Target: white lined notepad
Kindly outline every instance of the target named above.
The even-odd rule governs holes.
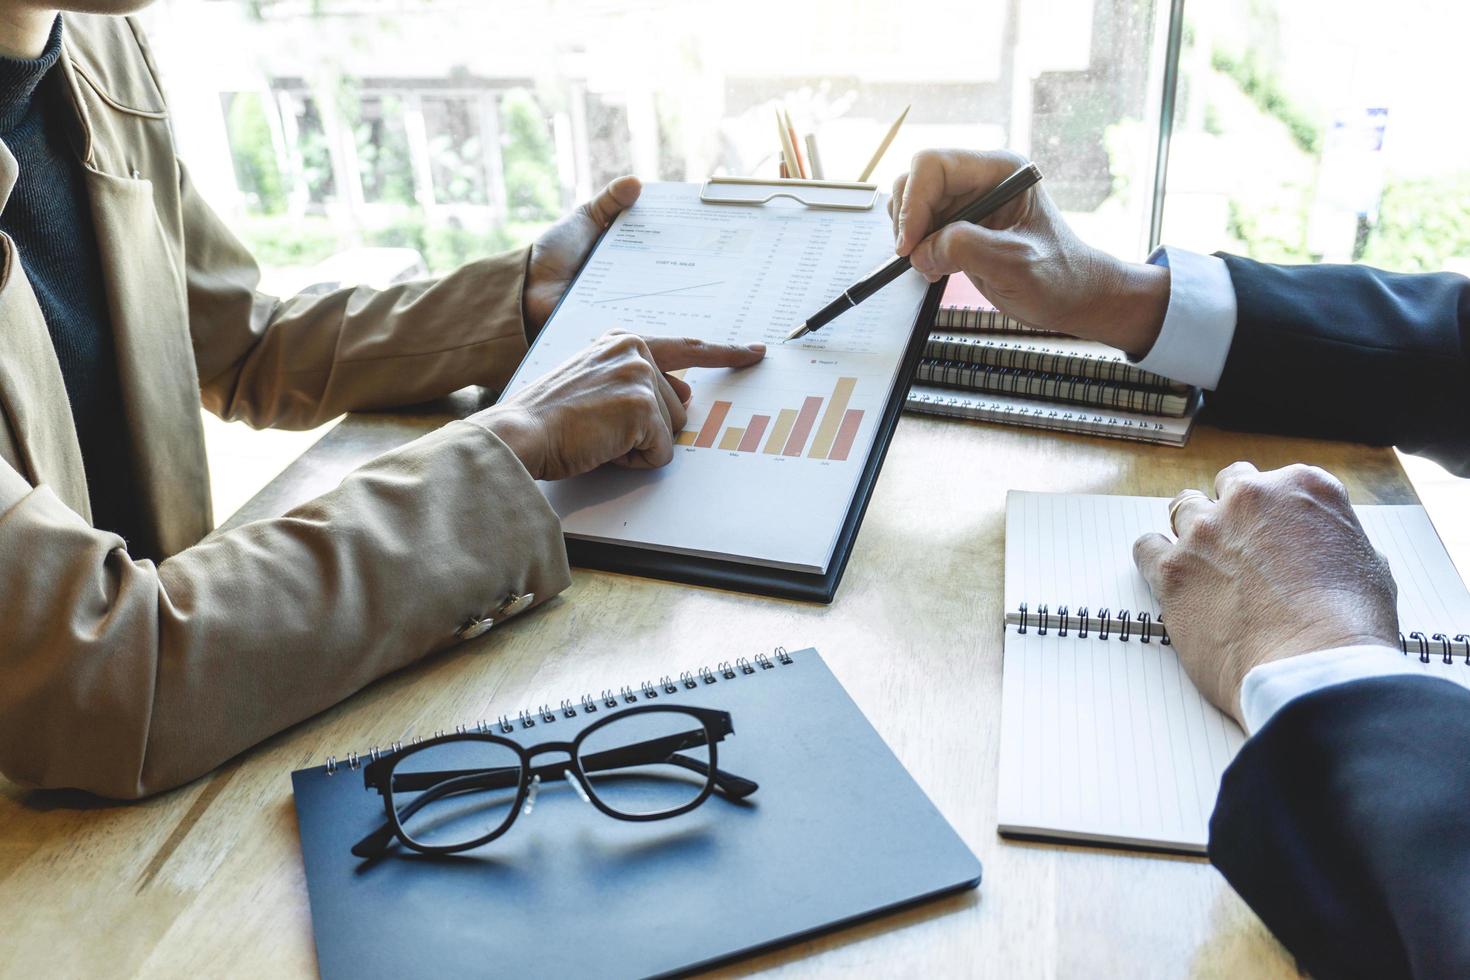
[[[1148,530],[1168,531],[1167,499],[1093,495],[1061,495],[1012,491],[1008,498],[1006,544],[1006,605],[999,805],[1001,833],[1200,853],[1205,851],[1208,822],[1223,771],[1245,739],[1233,721],[1206,702],[1184,673],[1159,624],[1159,610],[1130,556],[1133,541]],[[1363,506],[1356,509],[1370,539],[1388,559],[1399,586],[1399,614],[1411,661],[1427,673],[1470,684],[1470,596],[1421,506]]]

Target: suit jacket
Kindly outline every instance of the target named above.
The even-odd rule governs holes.
[[[1206,401],[1213,422],[1236,428],[1397,445],[1406,451],[1431,456],[1462,476],[1470,472],[1470,279],[1450,273],[1408,275],[1349,265],[1276,266],[1222,254],[1232,278],[1239,309],[1233,343],[1217,389]]]
[[[283,517],[213,536],[200,403],[222,416],[260,426],[310,427],[345,411],[422,401],[471,384],[503,386],[527,348],[520,308],[525,252],[480,260],[438,281],[283,300],[257,293],[258,272],[251,258],[198,195],[175,155],[167,109],[140,30],[128,19],[66,15],[62,61],[103,264],[137,484],[150,540],[135,543],[161,561],[135,560],[121,537],[92,528],[83,466],[57,359],[13,242],[0,235],[0,740],[0,772],[23,785],[79,787],[115,797],[138,797],[193,778],[268,735],[334,703],[375,678],[456,641],[458,627],[523,592],[545,601],[570,583],[559,522],[516,456],[486,428],[456,422],[355,472],[334,491]],[[16,182],[15,157],[0,147],[0,208]]]
[[[1470,931],[1465,928],[1466,900],[1470,893],[1470,731],[1470,690],[1435,679],[1401,675],[1361,680],[1322,689],[1288,702],[1245,746],[1225,774],[1210,827],[1209,858],[1313,977],[1470,977]]]

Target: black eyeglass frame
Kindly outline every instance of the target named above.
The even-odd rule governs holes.
[[[364,789],[380,792],[388,819],[352,847],[352,854],[366,859],[382,855],[395,838],[413,851],[433,855],[457,853],[486,845],[509,831],[524,805],[533,779],[539,775],[545,783],[572,770],[594,807],[613,819],[638,822],[668,819],[688,812],[703,804],[717,787],[731,799],[742,799],[759,789],[756,783],[718,768],[716,744],[735,732],[729,712],[687,705],[653,704],[624,708],[587,726],[569,741],[552,741],[526,746],[500,735],[484,732],[453,733],[416,743],[379,758],[363,767]],[[430,845],[415,840],[403,829],[393,790],[432,790],[468,779],[459,789],[418,797],[404,805],[404,817],[411,816],[419,807],[454,792],[495,787],[483,781],[496,770],[472,771],[446,780],[447,772],[393,773],[397,765],[405,759],[441,744],[472,741],[494,744],[513,751],[519,759],[517,794],[505,820],[495,830],[470,841],[448,845]],[[706,776],[705,786],[693,800],[676,808],[645,814],[630,814],[613,809],[600,798],[584,767],[579,747],[591,734],[626,717],[657,712],[681,714],[700,722],[704,741],[670,744],[671,739],[688,738],[689,731],[597,753],[591,758],[605,760],[608,768],[631,764],[640,759],[674,764]],[[706,746],[709,753],[708,763],[677,754],[679,749]],[[565,752],[568,759],[533,767],[533,757],[552,752]]]

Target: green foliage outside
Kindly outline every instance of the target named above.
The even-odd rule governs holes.
[[[1378,221],[1371,230],[1362,258],[1365,263],[1399,271],[1441,271],[1450,258],[1470,258],[1470,170],[1431,179],[1392,180],[1386,185],[1381,202]]]
[[[507,206],[512,221],[533,221],[553,219],[560,209],[559,183],[555,166],[554,146],[542,112],[531,93],[524,90],[513,90],[502,97],[501,112],[503,131],[502,161]]]
[[[374,247],[409,247],[419,251],[432,274],[445,274],[470,261],[530,243],[547,227],[548,222],[512,223],[482,232],[449,225],[429,225],[421,211],[412,211],[394,223],[363,233],[361,244]],[[274,268],[312,266],[357,243],[339,233],[326,217],[291,218],[282,216],[257,216],[246,219],[237,229],[244,243],[262,266]]]
[[[486,151],[481,135],[478,117],[479,105],[477,101],[460,97],[438,97],[422,99],[434,193],[437,202],[482,205],[488,205],[486,186]]]
[[[1301,263],[1315,261],[1307,246],[1307,233],[1314,192],[1315,171],[1323,143],[1323,133],[1314,116],[1286,94],[1275,71],[1268,67],[1254,48],[1238,58],[1218,47],[1212,50],[1211,67],[1230,80],[1262,116],[1258,121],[1230,120],[1214,102],[1206,102],[1203,124],[1206,132],[1219,138],[1264,140],[1269,136],[1273,154],[1300,154],[1293,159],[1278,159],[1273,169],[1274,179],[1251,181],[1243,191],[1243,197],[1229,199],[1226,232],[1241,243],[1242,252],[1252,258],[1266,262]],[[1278,140],[1263,127],[1281,125],[1285,138]]]
[[[359,101],[356,114],[352,119],[364,197],[368,202],[412,204],[416,201],[414,179],[401,98],[392,94]],[[374,111],[369,111],[363,103],[372,104]]]
[[[339,227],[324,215],[287,216],[289,178],[280,170],[266,112],[273,108],[251,92],[234,96],[225,106],[237,184],[248,201],[247,215],[236,230],[261,265],[270,268],[311,266],[355,245],[416,248],[433,274],[443,274],[477,258],[529,243],[560,214],[560,184],[555,162],[555,148],[544,114],[531,92],[510,91],[501,102],[502,159],[509,221],[495,228],[468,228],[454,222],[431,223],[419,202],[406,133],[403,98],[393,94],[363,96],[356,80],[343,77],[336,84],[335,100],[338,114],[355,141],[364,199],[370,203],[394,206],[370,213],[367,226]],[[317,204],[338,198],[339,193],[321,117],[309,99],[297,119],[299,157],[307,199]],[[486,200],[483,185],[475,186],[470,169],[479,166],[480,142],[469,135],[458,144],[442,139],[434,143],[436,190],[445,202],[480,204]],[[384,215],[397,215],[387,224],[375,223]]]
[[[431,225],[423,219],[423,213],[416,210],[391,223],[363,234],[365,244],[388,248],[416,248],[433,275],[451,272],[467,262],[511,248],[521,243],[512,237],[512,229],[494,227],[487,232],[472,231],[452,225]]]
[[[1227,233],[1244,243],[1246,256],[1259,261],[1281,263],[1308,263],[1314,260],[1307,248],[1306,233],[1310,195],[1309,188],[1283,187],[1280,194],[1268,200],[1253,198],[1248,205],[1233,199],[1228,202]]]
[[[1321,128],[1310,113],[1295,102],[1282,90],[1275,74],[1263,67],[1254,52],[1250,51],[1238,58],[1218,47],[1212,51],[1211,63],[1215,69],[1234,80],[1240,88],[1262,111],[1283,123],[1300,149],[1314,156],[1320,152],[1323,135]]]
[[[284,212],[287,204],[285,181],[281,172],[270,128],[260,96],[255,93],[237,93],[229,97],[226,123],[236,180],[250,210],[258,214],[274,215]]]
[[[343,242],[329,220],[323,217],[292,218],[281,216],[257,216],[245,219],[237,229],[243,242],[262,266],[273,268],[316,265],[343,248]]]
[[[310,201],[320,203],[333,199],[336,194],[336,183],[331,154],[323,124],[313,102],[309,98],[297,120],[297,149],[301,163],[301,176]]]

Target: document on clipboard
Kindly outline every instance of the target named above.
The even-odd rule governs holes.
[[[819,333],[782,345],[791,327],[893,254],[892,223],[881,206],[850,210],[809,206],[794,198],[778,197],[752,205],[708,203],[697,184],[647,184],[637,204],[620,215],[600,239],[505,391],[514,393],[614,327],[645,335],[690,336],[716,342],[768,344],[764,361],[746,369],[692,369],[683,376],[693,391],[685,429],[677,436],[673,462],[659,470],[637,471],[608,466],[577,478],[541,485],[561,519],[573,560],[580,564],[753,591],[830,601],[894,426],[925,332],[915,328],[938,301],[938,292],[912,271]]]

